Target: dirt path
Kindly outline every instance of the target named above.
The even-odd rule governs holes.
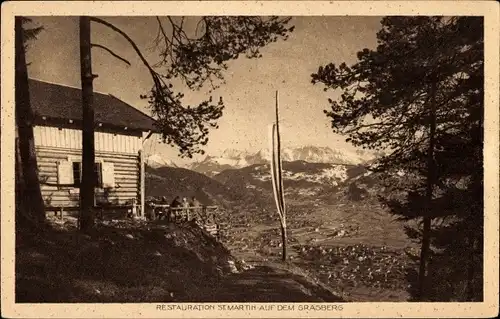
[[[233,274],[227,277],[216,287],[214,287],[214,294],[206,296],[207,301],[211,300],[219,302],[339,302],[343,299],[334,295],[326,289],[311,283],[302,277],[281,269],[267,266],[258,266],[243,272]]]

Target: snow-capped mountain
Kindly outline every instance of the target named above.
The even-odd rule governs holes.
[[[146,159],[145,164],[153,168],[166,167],[164,166],[171,167],[180,167],[172,161],[166,159],[159,154],[152,154]]]
[[[149,156],[146,162],[150,167],[156,168],[164,166],[173,167],[183,167],[212,177],[226,170],[233,169],[238,169],[257,164],[264,164],[269,163],[271,156],[269,149],[263,149],[253,152],[234,149],[226,149],[219,156],[208,155],[199,161],[188,164],[182,165],[171,160],[163,158],[160,154],[154,154]],[[289,162],[301,161],[309,163],[323,163],[345,165],[356,165],[364,163],[374,158],[375,155],[369,152],[361,150],[352,151],[344,149],[332,149],[328,147],[306,146],[294,148],[286,148],[282,149],[282,162]]]
[[[343,149],[332,150],[328,147],[304,146],[305,147],[287,148],[282,149],[282,161],[287,162],[302,161],[310,163],[323,163],[347,165],[357,165],[368,161],[374,158],[373,154],[363,151],[351,151]],[[210,176],[214,176],[222,171],[230,169],[237,169],[257,164],[264,164],[269,162],[271,156],[269,150],[263,149],[256,152],[249,152],[232,149],[227,149],[219,156],[206,156],[202,161],[191,164],[189,168],[193,170]]]
[[[317,199],[322,196],[331,197],[331,194],[343,194],[355,198],[361,198],[370,193],[372,188],[378,189],[377,183],[364,164],[374,159],[375,154],[363,151],[333,150],[327,147],[311,147],[287,148],[283,149],[283,174],[285,190],[285,195],[295,198],[312,198]],[[184,165],[165,158],[158,154],[154,154],[148,157],[147,163],[151,170],[161,172],[168,181],[164,182],[175,188],[169,192],[178,192],[182,189],[188,192],[196,192],[198,178],[192,181],[185,180],[184,176],[204,176],[209,179],[200,179],[205,181],[214,180],[245,198],[250,192],[256,201],[272,202],[272,186],[270,175],[269,151],[265,150],[251,152],[229,149],[223,152],[218,156],[207,156],[202,160],[188,165]],[[156,186],[151,192],[161,194],[168,187]],[[208,194],[214,192],[207,187]],[[177,176],[178,181],[171,176]]]
[[[213,176],[225,170],[245,167],[251,165],[243,158],[230,158],[222,157],[206,156],[202,161],[193,163],[188,168],[192,170],[209,176]]]
[[[353,181],[371,174],[363,165],[343,165],[327,163],[311,163],[300,161],[284,162],[283,167],[284,191],[286,196],[290,196],[294,199],[308,197],[316,198],[321,195],[337,193],[337,189],[349,181]],[[257,164],[239,169],[226,170],[215,176],[213,178],[230,188],[242,192],[249,190],[259,193],[264,197],[272,195],[272,187],[269,164]]]
[[[282,157],[284,161],[305,161],[311,163],[347,164],[354,165],[360,164],[374,157],[368,153],[358,153],[358,151],[351,151],[344,149],[337,149],[333,150],[328,147],[305,146],[292,149],[284,149]]]

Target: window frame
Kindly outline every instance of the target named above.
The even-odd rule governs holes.
[[[82,178],[83,164],[81,160],[79,159],[75,159],[73,158],[68,160],[72,163],[73,179],[73,183],[75,187],[80,188],[81,186]],[[97,188],[102,189],[103,187],[102,171],[103,167],[103,160],[95,160],[94,165],[94,173],[96,173],[96,183],[94,187]],[[79,165],[77,170],[79,174],[75,171],[75,164]],[[78,176],[78,184],[76,178],[74,177]],[[100,169],[96,170],[96,168],[97,167]]]

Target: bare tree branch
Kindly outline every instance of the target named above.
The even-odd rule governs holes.
[[[113,51],[106,47],[102,45],[91,43],[91,47],[92,47],[100,48],[106,51],[116,58],[122,61],[128,65],[131,66],[131,64],[129,61],[115,53]]]
[[[117,27],[110,23],[106,21],[96,17],[90,17],[91,21],[101,24],[109,28],[123,36],[131,45],[134,49],[143,63],[149,71],[153,79],[156,88],[165,88],[166,86],[164,82],[158,74],[151,66],[147,61],[138,47],[134,41],[123,31]],[[171,104],[176,102],[170,97]]]
[[[101,24],[109,28],[123,36],[132,46],[140,58],[141,60],[151,73],[157,74],[156,73],[149,64],[142,54],[140,50],[133,40],[124,32],[120,29],[112,24],[106,21],[99,18],[94,17],[90,17],[90,20],[97,23]]]
[[[208,136],[209,128],[217,128],[217,119],[221,117],[224,106],[222,99],[217,103],[212,103],[212,97],[195,106],[184,105],[182,101],[184,94],[175,92],[174,85],[174,79],[179,79],[191,90],[200,90],[204,84],[209,84],[211,88],[210,92],[220,86],[219,82],[224,83],[223,71],[227,69],[227,62],[238,58],[239,54],[246,53],[247,58],[259,58],[258,49],[280,38],[286,39],[288,34],[293,31],[293,27],[285,27],[290,18],[279,19],[274,17],[265,22],[259,17],[203,17],[200,22],[205,22],[205,32],[201,34],[188,35],[184,29],[185,23],[185,17],[167,17],[155,17],[158,25],[158,30],[153,43],[159,50],[159,61],[155,64],[149,64],[133,40],[123,31],[114,25],[97,17],[91,17],[91,21],[101,24],[118,33],[128,41],[150,73],[154,83],[149,95],[140,95],[144,99],[148,99],[153,114],[157,119],[157,124],[161,129],[164,142],[178,145],[182,154],[190,157],[195,153],[203,153],[200,147],[208,142]],[[249,26],[242,26],[242,22],[248,22]],[[164,67],[164,71],[159,71],[159,67]]]

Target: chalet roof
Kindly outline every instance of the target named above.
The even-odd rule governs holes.
[[[37,118],[45,117],[51,119],[81,121],[82,115],[81,89],[42,81],[33,79],[29,79],[30,98],[32,107]],[[94,92],[94,102],[95,122],[108,126],[118,127],[132,129],[157,132],[154,119],[130,105],[115,97],[109,94]]]

